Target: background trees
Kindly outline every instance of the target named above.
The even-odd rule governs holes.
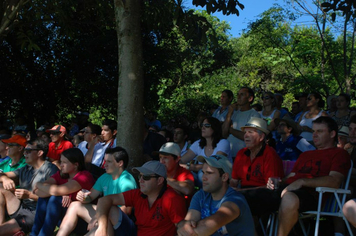
[[[265,90],[283,93],[286,98],[285,107],[293,101],[293,94],[301,91],[318,90],[325,96],[346,91],[355,94],[354,38],[355,26],[354,8],[340,8],[341,5],[322,5],[316,18],[320,24],[308,27],[292,26],[298,15],[289,8],[276,6],[263,13],[239,38],[233,38],[228,33],[229,25],[206,13],[222,10],[226,14],[237,14],[244,7],[236,0],[225,1],[225,6],[205,0],[193,0],[194,4],[205,7],[207,12],[196,11],[185,9],[181,1],[153,0],[138,1],[134,8],[140,4],[140,36],[142,40],[142,74],[143,88],[137,89],[136,93],[143,94],[142,104],[136,102],[134,93],[126,93],[125,84],[118,91],[118,83],[123,77],[118,75],[132,63],[124,64],[129,59],[124,57],[119,60],[118,37],[126,32],[117,33],[116,26],[124,22],[115,20],[115,8],[114,3],[94,0],[80,1],[70,1],[8,0],[1,6],[0,45],[0,71],[1,105],[0,116],[11,119],[19,112],[25,114],[29,124],[40,126],[54,114],[58,121],[66,121],[79,110],[89,110],[91,122],[100,123],[104,117],[115,118],[124,129],[122,114],[135,115],[141,119],[141,114],[131,114],[126,111],[136,111],[137,107],[157,110],[161,120],[166,121],[180,114],[184,114],[193,121],[200,111],[206,111],[213,103],[218,104],[221,91],[227,88],[235,92],[237,88],[244,85],[253,87],[259,93]],[[342,31],[338,33],[328,23],[323,30],[322,18],[332,21],[334,10],[345,10],[335,18],[335,25],[342,24]],[[118,102],[124,101],[132,99],[134,105],[117,107]],[[117,5],[116,9],[120,9],[121,5]]]

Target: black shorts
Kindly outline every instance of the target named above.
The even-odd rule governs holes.
[[[283,185],[279,189],[275,190],[270,190],[266,188],[257,188],[257,189],[241,191],[241,192],[245,197],[249,205],[251,211],[253,215],[261,215],[268,214],[275,211],[278,211],[281,200],[280,194],[287,185]],[[312,210],[316,210],[318,205],[318,197],[317,193],[314,188],[302,188],[297,190],[291,191],[297,195],[300,201],[300,205],[299,212],[302,212]]]
[[[20,206],[14,214],[8,216],[11,217],[9,218],[15,219],[18,224],[25,233],[27,233],[31,232],[32,227],[33,227],[36,211],[35,209],[32,209],[22,202],[21,202]]]

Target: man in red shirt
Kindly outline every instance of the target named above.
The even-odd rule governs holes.
[[[267,188],[254,190],[243,193],[250,206],[252,213],[259,214],[278,210],[279,223],[278,228],[278,236],[288,235],[290,231],[298,220],[299,214],[301,212],[312,210],[316,210],[318,205],[318,194],[315,190],[316,187],[322,187],[339,188],[345,177],[350,167],[350,157],[347,151],[336,147],[338,127],[336,122],[330,117],[322,116],[313,121],[313,141],[317,150],[307,151],[302,153],[297,160],[291,172],[281,184],[277,190],[271,180],[268,181]]]
[[[171,142],[169,142],[162,145],[159,151],[159,159],[162,164],[164,164],[167,170],[167,184],[175,190],[182,195],[187,196],[187,199],[193,195],[194,187],[194,177],[192,173],[188,170],[184,168],[179,165],[181,151],[178,144]]]
[[[266,137],[269,133],[266,121],[260,118],[252,117],[246,125],[240,128],[244,133],[244,139],[246,146],[238,152],[234,162],[232,173],[232,178],[229,185],[234,188],[253,188],[262,186],[266,186],[269,177],[284,177],[284,173],[282,161],[274,149],[266,144]]]
[[[176,225],[184,218],[187,211],[184,198],[177,193],[171,188],[167,188],[167,180],[166,182],[167,172],[165,166],[161,163],[157,161],[150,161],[145,163],[142,167],[136,167],[132,170],[139,173],[139,179],[140,189],[130,190],[123,193],[110,195],[100,198],[98,202],[95,218],[87,227],[91,230],[88,235],[92,235],[95,233],[96,236],[107,235],[113,235],[112,230],[128,235],[136,235],[136,226],[138,236],[153,236],[162,235],[173,236],[177,234],[176,229]],[[116,205],[122,205],[134,207],[134,215],[136,219],[134,224]],[[93,226],[97,223],[97,228]],[[109,227],[111,225],[114,227]]]
[[[60,165],[59,165],[61,153],[65,150],[70,149],[68,148],[73,148],[73,144],[69,141],[65,140],[66,129],[64,126],[60,125],[56,125],[50,129],[46,130],[46,132],[50,133],[51,142],[49,145],[49,150],[47,156],[51,162],[57,166],[60,170]]]

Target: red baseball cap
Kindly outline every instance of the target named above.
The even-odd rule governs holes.
[[[14,135],[14,136],[8,139],[6,139],[0,140],[3,142],[8,144],[9,143],[15,143],[21,146],[26,147],[27,143],[27,141],[25,137],[21,135]]]
[[[57,125],[51,128],[52,129],[47,129],[46,132],[50,132],[53,131],[57,132],[66,133],[66,128],[64,126],[60,125]]]

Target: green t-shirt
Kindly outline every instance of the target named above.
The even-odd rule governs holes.
[[[22,156],[17,164],[13,166],[11,165],[12,161],[12,159],[11,158],[7,160],[0,163],[0,172],[11,172],[22,167],[26,166],[27,162],[26,164],[25,158],[26,157]]]
[[[121,174],[119,178],[113,180],[111,175],[106,173],[99,177],[99,179],[98,179],[93,187],[96,190],[100,192],[105,196],[113,194],[121,193],[132,189],[136,189],[137,187],[134,177],[128,172],[125,169]]]

